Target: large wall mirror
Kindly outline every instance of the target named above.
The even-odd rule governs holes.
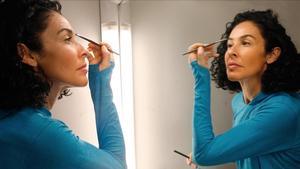
[[[193,79],[186,57],[180,55],[194,42],[202,42],[207,43],[219,39],[224,31],[226,23],[231,20],[236,13],[250,9],[264,9],[273,8],[279,15],[280,20],[284,25],[300,51],[300,23],[295,19],[300,17],[300,1],[294,0],[190,0],[60,0],[63,6],[63,15],[68,18],[76,31],[96,41],[107,41],[122,55],[114,57],[119,66],[115,71],[115,101],[118,105],[122,125],[125,129],[125,138],[127,149],[128,169],[188,169],[184,158],[174,153],[175,149],[187,153],[191,152],[193,94]],[[96,134],[92,104],[88,88],[72,90],[73,95],[56,103],[53,111],[56,118],[62,119],[83,139],[97,146]],[[232,95],[227,92],[216,88],[212,82],[212,112],[215,134],[222,133],[231,127],[232,119],[230,106]],[[234,163],[223,165],[206,167],[202,169],[235,169]],[[73,112],[67,115],[66,112]]]

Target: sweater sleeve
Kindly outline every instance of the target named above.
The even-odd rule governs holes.
[[[261,109],[257,110],[255,117],[245,121],[222,134],[214,137],[211,120],[210,103],[210,75],[208,69],[200,66],[194,60],[191,64],[192,71],[195,79],[193,121],[193,133],[192,146],[193,150],[192,155],[194,162],[200,165],[216,165],[235,161],[249,157],[252,157],[286,149],[294,143],[296,134],[294,128],[296,128],[297,122],[297,116],[295,110],[290,106],[285,103],[276,102],[276,103],[266,106]]]
[[[118,115],[117,110],[113,102],[113,97],[112,90],[110,85],[110,81],[112,72],[114,66],[114,62],[111,62],[111,66],[109,68],[99,71],[99,65],[90,65],[89,72],[89,85],[90,87],[96,115],[96,119],[97,133],[99,142],[99,146],[101,150],[109,152],[112,156],[114,158],[122,164],[123,168],[126,168],[125,151],[125,145],[122,130],[120,124]]]
[[[102,71],[98,71],[98,65],[90,65],[89,72],[89,83],[94,104],[97,130],[99,144],[99,148],[96,147],[80,139],[75,135],[72,132],[63,122],[50,118],[40,118],[38,124],[43,125],[43,128],[36,137],[33,142],[34,148],[31,148],[32,156],[26,157],[33,162],[29,164],[28,168],[63,169],[126,169],[125,152],[125,148],[122,131],[120,125],[116,108],[112,101],[112,92],[110,86],[110,80],[113,64],[112,66]]]

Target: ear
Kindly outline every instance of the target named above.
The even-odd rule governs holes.
[[[36,58],[37,56],[32,52],[30,50],[26,45],[22,43],[18,43],[17,46],[18,53],[21,58],[22,58],[22,62],[33,67],[37,67],[38,63],[37,65],[37,58]]]
[[[274,49],[268,54],[266,60],[267,58],[267,64],[271,64],[276,61],[279,57],[281,53],[281,48],[279,47],[274,47],[276,48],[272,48]]]

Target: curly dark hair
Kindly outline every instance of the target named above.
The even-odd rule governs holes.
[[[17,109],[25,107],[34,107],[36,108],[44,106],[51,87],[51,82],[48,81],[42,70],[36,71],[30,66],[22,62],[22,58],[18,55],[17,46],[18,43],[24,43],[30,50],[39,52],[44,48],[39,37],[42,32],[47,28],[48,20],[49,16],[54,12],[61,14],[61,5],[58,1],[46,0],[2,0],[0,3],[0,58],[1,59],[0,66],[0,109]]]
[[[226,24],[226,30],[222,37],[223,38],[228,38],[232,30],[239,24],[245,21],[250,21],[254,23],[258,28],[260,30],[261,34],[265,41],[265,51],[268,53],[272,51],[276,47],[281,47],[281,53],[277,61],[273,62],[272,64],[268,64],[267,69],[264,73],[262,77],[262,91],[267,93],[280,92],[299,92],[300,86],[300,56],[297,52],[297,50],[289,35],[287,35],[285,28],[279,23],[278,19],[278,15],[270,9],[263,11],[259,11],[251,10],[240,13],[235,16],[233,21]],[[238,92],[241,91],[241,87],[239,83],[240,82],[230,81],[227,76],[225,63],[224,56],[227,50],[227,42],[223,42],[218,46],[217,51],[221,56],[217,57],[212,61],[212,65],[210,69],[212,76],[212,80],[216,82],[217,87],[234,92]]]

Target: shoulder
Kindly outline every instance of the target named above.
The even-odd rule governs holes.
[[[48,132],[52,130],[56,130],[53,128],[60,129],[67,129],[66,125],[62,122],[51,117],[51,114],[47,109],[43,108],[23,108],[17,112],[4,118],[0,120],[0,124],[1,134],[10,134],[14,136],[16,140],[24,141],[27,140],[27,142],[31,143],[35,141],[42,133],[46,131]]]
[[[231,102],[231,106],[234,114],[236,112],[242,107],[244,106],[242,105],[245,105],[243,101],[243,96],[241,92],[236,93],[233,97]]]
[[[296,122],[300,117],[300,98],[299,94],[295,93],[277,92],[278,93],[267,94],[267,95],[257,106],[257,111],[256,111],[258,115],[269,114],[273,117],[281,120],[284,121],[284,120],[292,122],[292,121]]]
[[[39,166],[52,165],[58,166],[52,168],[67,168],[73,165],[79,168],[83,165],[87,165],[86,163],[96,166],[100,164],[98,149],[92,145],[81,140],[61,121],[52,118],[48,111],[44,109],[22,109],[22,110],[13,115],[0,120],[0,157],[4,154],[8,155],[12,152],[16,152],[21,156],[22,160],[30,166],[33,165],[37,168],[43,168]],[[17,157],[13,158],[17,160]],[[57,167],[62,166],[64,167]]]
[[[242,92],[237,92],[239,93],[234,94],[232,101],[232,104],[237,103],[242,101],[243,100],[242,96],[243,98]]]
[[[43,129],[43,128],[51,123],[51,114],[45,110],[43,109],[28,108],[24,108],[10,115],[6,116],[0,120],[0,126],[2,133],[2,134],[7,133],[11,134],[16,138],[22,139],[26,139],[30,140]]]
[[[41,132],[50,125],[52,121],[51,118],[50,114],[49,114],[43,110],[39,109],[29,108],[24,108],[0,120],[0,140],[2,140],[4,145],[20,145],[27,146],[31,145]]]
[[[278,93],[273,93],[268,95],[263,103],[266,105],[271,105],[275,107],[281,107],[291,109],[295,111],[300,111],[300,95],[297,93],[292,93],[280,92],[276,92]]]

